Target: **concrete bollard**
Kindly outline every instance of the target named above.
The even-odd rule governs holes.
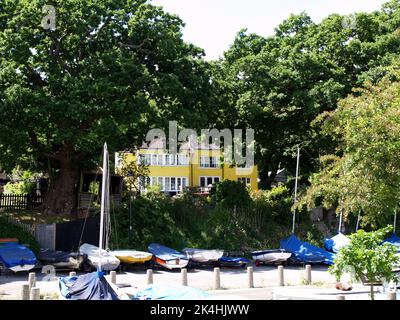
[[[40,288],[36,287],[32,287],[30,291],[30,300],[40,300]]]
[[[29,300],[30,291],[29,288],[29,284],[23,284],[21,288],[21,300]]]
[[[280,286],[284,286],[284,267],[280,265],[279,267],[278,265],[278,285]]]
[[[71,277],[75,277],[76,276],[76,272],[72,271],[69,273],[70,278]]]
[[[185,268],[181,269],[182,283],[183,286],[187,286],[188,284],[187,270],[188,269]]]
[[[345,296],[343,295],[337,295],[336,298],[336,300],[345,300]]]
[[[110,273],[111,283],[116,284],[116,271],[110,271]]]
[[[214,288],[215,290],[219,290],[221,288],[220,275],[220,268],[214,268]]]
[[[397,292],[395,291],[389,291],[387,295],[387,300],[397,300]]]
[[[306,265],[305,268],[306,275],[305,279],[307,283],[307,284],[311,284],[312,280],[311,275],[311,265]]]
[[[154,270],[148,269],[146,273],[147,275],[147,285],[153,284],[153,271]]]
[[[254,288],[254,272],[253,267],[249,267],[248,266],[247,271],[248,287],[250,288]]]
[[[34,287],[36,286],[36,274],[32,272],[33,273],[29,273],[28,280],[29,287],[29,291]]]

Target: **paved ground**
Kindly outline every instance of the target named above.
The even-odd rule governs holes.
[[[214,274],[213,269],[194,269],[188,270],[188,285],[197,288],[209,291],[211,300],[308,300],[336,300],[338,295],[345,295],[345,300],[369,300],[369,288],[360,284],[355,284],[353,290],[349,292],[341,292],[334,288],[335,280],[333,276],[328,273],[326,266],[312,266],[312,285],[304,286],[304,268],[300,266],[288,266],[284,268],[285,287],[278,287],[278,274],[276,266],[254,267],[254,288],[248,288],[247,269],[221,268],[221,290],[214,290]],[[26,284],[28,279],[28,273],[10,274],[0,275],[0,299],[19,299],[22,284]],[[146,286],[147,277],[145,269],[135,268],[130,270],[117,273],[117,284],[122,287],[121,291],[132,293]],[[36,270],[37,283],[43,299],[56,299],[60,298],[57,278],[47,282],[40,270]],[[155,284],[181,284],[182,279],[180,271],[171,271],[156,269],[153,278]],[[383,287],[376,287],[376,300],[387,299],[387,292],[380,293]],[[57,271],[56,276],[67,276],[69,271]],[[399,293],[396,299],[400,299]]]
[[[254,289],[247,288],[247,276],[246,269],[221,268],[221,284],[222,290],[214,291],[214,276],[213,269],[198,269],[188,270],[188,285],[197,288],[209,291],[212,298],[219,299],[243,299],[266,300],[272,299],[273,289],[277,285],[278,277],[277,266],[263,266],[259,267],[254,267]],[[22,284],[27,283],[28,276],[26,272],[19,274],[8,274],[0,276],[0,299],[19,299]],[[146,271],[142,269],[138,268],[129,270],[125,272],[118,272],[117,277],[117,284],[125,284],[139,288],[146,286]],[[312,271],[312,280],[314,287],[320,288],[323,287],[332,288],[335,281],[334,277],[327,272],[327,267],[321,266],[313,266]],[[45,275],[40,273],[42,270],[36,270],[37,278],[37,285],[40,289],[42,295],[50,297],[52,299],[56,299],[58,295],[58,285],[57,281],[42,281]],[[287,266],[285,269],[285,284],[290,287],[304,284],[304,269],[300,266]],[[181,273],[176,271],[154,270],[154,284],[181,284]],[[60,271],[55,275],[63,277],[69,273]]]

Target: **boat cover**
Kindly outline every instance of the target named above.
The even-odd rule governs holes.
[[[348,237],[341,233],[338,233],[337,235],[329,239],[325,239],[324,244],[325,249],[332,252],[337,253],[340,249],[341,248],[347,245],[350,241]]]
[[[384,243],[389,243],[397,247],[398,251],[400,251],[400,237],[399,237],[394,234],[392,234],[392,236],[384,241]]]
[[[6,268],[10,268],[18,266],[31,265],[35,265],[37,262],[36,256],[34,254],[31,250],[24,246],[14,242],[7,242],[5,243],[0,243],[0,261],[4,264]]]
[[[94,272],[78,276],[66,277],[61,277],[59,280],[59,288],[61,293],[66,299],[71,300],[118,300],[118,296],[104,277],[105,273],[96,271]]]
[[[155,256],[165,261],[179,259],[187,259],[186,255],[178,251],[156,243],[151,243],[148,247],[149,252],[153,254]]]
[[[250,260],[243,257],[234,257],[222,256],[218,261],[222,263],[231,264],[248,264],[252,262]]]
[[[133,300],[194,300],[203,299],[209,296],[209,294],[203,290],[186,286],[172,285],[153,285],[146,286],[143,290],[141,290],[132,296]]]
[[[333,264],[334,254],[305,242],[300,241],[296,236],[292,235],[291,236],[281,241],[281,248],[282,248],[293,253],[291,258],[300,262],[305,263],[324,263],[329,265]]]
[[[61,251],[56,251],[49,249],[41,249],[38,258],[43,261],[48,262],[56,263],[57,262],[69,262],[71,257],[72,258],[77,259],[79,255],[78,253],[73,253]]]

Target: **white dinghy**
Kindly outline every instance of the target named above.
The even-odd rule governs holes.
[[[109,252],[96,246],[90,244],[84,243],[79,249],[80,254],[86,254],[89,262],[93,267],[97,269],[101,268],[101,270],[108,271],[116,269],[120,263],[119,259]]]
[[[185,253],[188,258],[195,262],[202,263],[213,262],[217,261],[223,256],[224,252],[223,250],[217,250],[219,249],[213,250],[202,249],[188,248],[184,248],[182,251]]]

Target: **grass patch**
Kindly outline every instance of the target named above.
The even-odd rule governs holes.
[[[19,211],[5,211],[4,209],[0,211],[0,215],[13,217],[22,223],[31,224],[45,224],[62,223],[70,221],[71,219],[69,215],[47,215],[43,214],[40,210],[36,209]]]

